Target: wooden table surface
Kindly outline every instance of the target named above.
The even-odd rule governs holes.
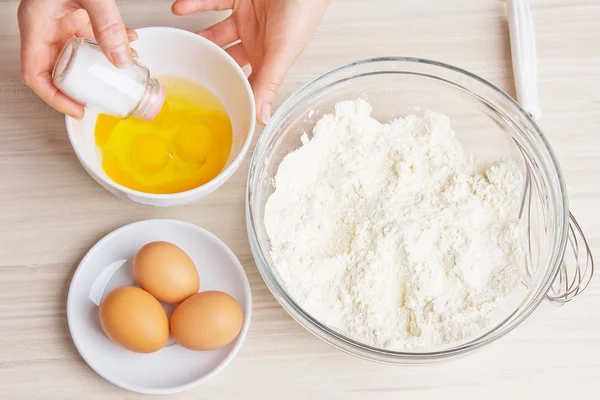
[[[143,396],[113,386],[94,373],[79,356],[68,333],[65,310],[67,291],[73,272],[86,251],[107,232],[133,221],[158,217],[183,219],[207,228],[224,240],[235,252],[249,276],[254,303],[253,318],[246,342],[236,358],[220,375],[192,391],[166,397],[175,399],[232,398],[326,398],[330,399],[387,398],[485,398],[597,399],[600,392],[600,280],[596,278],[584,295],[562,308],[543,303],[524,323],[506,337],[472,355],[443,364],[423,367],[390,367],[356,359],[325,344],[300,327],[274,300],[258,273],[249,248],[245,227],[243,198],[250,153],[235,176],[216,193],[193,206],[157,210],[119,200],[94,182],[80,166],[67,139],[62,116],[45,105],[19,80],[19,42],[16,16],[17,0],[0,0],[0,399],[131,399]],[[358,59],[390,55],[416,56],[447,62],[474,72],[514,95],[504,0],[452,0],[398,1],[334,0],[309,46],[289,72],[278,103],[305,82],[334,67]],[[600,157],[600,2],[596,0],[534,0],[532,6],[538,42],[540,95],[544,115],[540,123],[559,158],[567,183],[571,209],[579,219],[593,250],[600,255]],[[197,31],[227,15],[219,12],[180,18],[170,14],[170,0],[130,0],[118,2],[129,27],[166,25]]]

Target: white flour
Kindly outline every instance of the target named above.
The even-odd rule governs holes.
[[[523,182],[519,168],[510,158],[486,165],[464,153],[445,115],[429,112],[420,117],[413,115],[384,124],[370,118],[371,106],[362,100],[337,103],[334,114],[324,116],[315,126],[313,138],[282,161],[275,179],[276,190],[267,201],[264,220],[271,245],[271,256],[288,292],[306,311],[327,325],[363,343],[395,350],[421,349],[455,342],[480,332],[486,325],[489,315],[521,278],[520,260],[525,241],[522,226],[517,219]]]

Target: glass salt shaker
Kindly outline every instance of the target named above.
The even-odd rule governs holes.
[[[75,38],[68,42],[61,51],[55,64],[52,76],[55,86],[69,97],[85,106],[93,104],[100,112],[117,117],[126,118],[130,116],[145,120],[152,120],[160,112],[165,100],[165,88],[156,78],[152,78],[147,67],[135,60],[132,65],[124,69],[117,68],[105,57],[97,43],[90,40]]]

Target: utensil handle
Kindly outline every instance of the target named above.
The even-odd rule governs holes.
[[[537,59],[534,27],[528,0],[507,0],[508,19],[513,69],[518,100],[522,107],[536,119],[541,116],[541,111],[538,94],[537,85]]]
[[[556,304],[561,305],[568,302],[583,292],[590,282],[594,273],[594,261],[589,246],[579,225],[573,215],[570,212],[568,240],[568,245],[562,260],[559,271],[549,291],[546,295],[548,299]]]

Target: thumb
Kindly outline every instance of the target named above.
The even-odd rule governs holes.
[[[121,16],[117,6],[114,0],[80,0],[81,6],[85,9],[89,16],[94,34],[95,39],[107,58],[116,66],[120,68],[126,68],[132,64],[132,56],[127,33]]]
[[[257,112],[257,120],[261,123],[266,125],[271,116],[271,106],[276,97],[278,92],[287,72],[294,60],[294,57],[289,57],[285,52],[279,51],[268,51],[265,55],[263,63],[257,73],[251,75],[250,80],[254,94]]]

